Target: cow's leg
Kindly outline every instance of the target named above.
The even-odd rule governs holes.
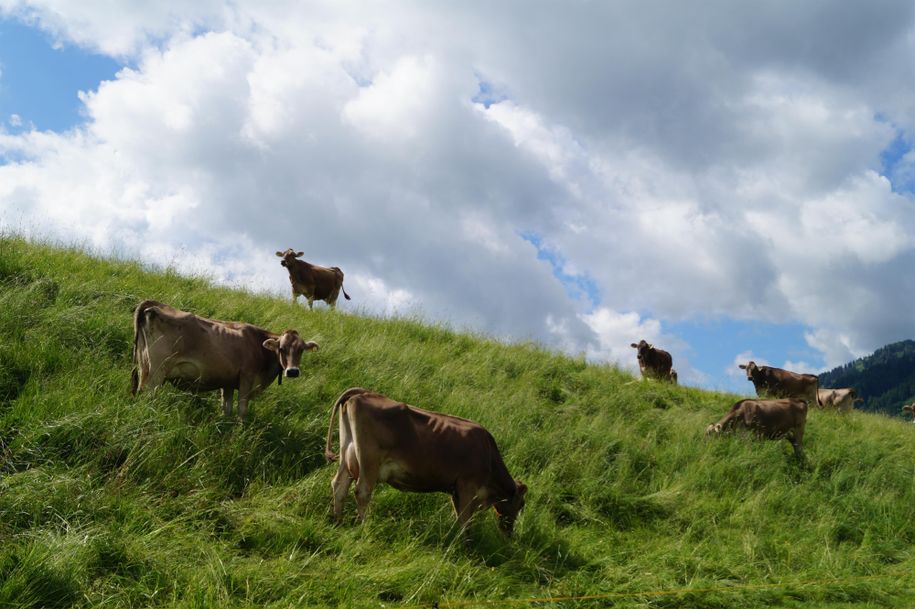
[[[238,396],[238,414],[240,419],[243,423],[247,420],[248,402],[252,394],[253,386],[252,381],[242,378],[239,383]]]
[[[352,478],[346,464],[346,454],[341,454],[338,470],[331,483],[333,495],[333,504],[334,520],[338,525],[342,522],[344,503],[352,481]]]
[[[164,363],[156,367],[150,366],[148,374],[145,381],[141,378],[138,391],[151,391],[155,396],[155,390],[164,384],[168,373],[168,369]]]
[[[295,288],[292,288],[292,296],[293,304],[297,304],[297,300],[300,294],[297,292]]]
[[[307,296],[307,298],[309,309],[313,309],[314,296]]]
[[[463,532],[466,528],[475,512],[482,508],[483,503],[477,495],[477,489],[464,487],[459,486],[458,490],[452,495],[452,500],[455,510],[459,526]]]
[[[376,483],[375,477],[365,470],[362,470],[356,484],[355,494],[357,503],[358,521],[364,523],[368,505]]]
[[[223,407],[223,412],[225,417],[231,417],[232,413],[233,405],[234,393],[234,389],[228,388],[223,388],[221,392]]]
[[[802,442],[804,433],[803,429],[795,428],[791,433],[789,440],[790,440],[794,449],[798,461],[803,462],[805,458],[803,451]]]

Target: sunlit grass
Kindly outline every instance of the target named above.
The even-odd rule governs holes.
[[[798,467],[786,442],[758,442],[739,435],[708,441],[703,436],[705,425],[721,416],[737,396],[635,381],[628,373],[549,352],[531,344],[512,345],[408,319],[379,319],[299,305],[125,262],[97,260],[76,250],[32,244],[14,237],[0,237],[0,607],[296,606],[373,607],[620,593],[611,603],[623,607],[902,606],[915,600],[905,573],[911,569],[915,536],[915,449],[911,427],[877,415],[812,412],[805,441],[809,464]],[[456,534],[448,497],[378,489],[365,525],[352,525],[355,505],[347,503],[347,524],[335,528],[330,521],[332,467],[324,462],[323,447],[332,400],[349,386],[366,386],[413,404],[474,419],[493,432],[512,474],[529,485],[528,503],[510,541],[500,536],[491,513],[477,515],[466,542]],[[149,297],[214,318],[246,320],[274,330],[293,328],[322,346],[302,359],[303,377],[272,387],[252,404],[253,418],[245,427],[222,418],[217,394],[193,396],[171,388],[136,399],[129,397],[132,307]],[[540,607],[605,607],[611,599],[539,603]],[[683,588],[710,591],[644,597],[637,593]],[[781,588],[743,587],[782,582]]]

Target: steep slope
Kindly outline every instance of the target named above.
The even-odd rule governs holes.
[[[864,400],[863,410],[888,414],[892,416],[899,416],[901,407],[915,399],[915,340],[905,340],[884,346],[869,355],[819,375],[821,387],[853,387]]]
[[[99,260],[76,251],[0,238],[0,606],[360,607],[505,606],[486,601],[591,595],[589,599],[540,602],[536,606],[605,607],[901,606],[915,601],[906,573],[913,569],[913,426],[863,413],[811,413],[806,441],[810,464],[798,467],[786,442],[760,442],[741,435],[707,442],[702,433],[737,397],[637,381],[625,372],[542,351],[535,345],[509,345],[408,320],[386,320],[304,307],[129,263]],[[512,474],[529,484],[528,502],[511,541],[501,537],[490,512],[475,518],[466,544],[455,536],[448,498],[378,489],[366,525],[334,527],[329,520],[332,469],[321,456],[331,402],[344,388],[367,386],[410,403],[475,419],[493,431]],[[155,298],[207,316],[245,320],[274,329],[294,328],[323,347],[302,360],[303,377],[272,387],[253,404],[253,419],[245,427],[222,419],[216,394],[193,396],[171,388],[135,399],[128,396],[132,308],[143,298]]]

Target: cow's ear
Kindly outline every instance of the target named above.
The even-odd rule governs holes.
[[[305,345],[305,349],[308,351],[315,351],[319,350],[319,344],[313,341],[308,341]]]
[[[281,257],[281,258],[283,257],[283,253],[282,253],[278,251],[277,250],[276,255],[277,257]]]
[[[304,252],[300,251],[295,254],[295,257],[300,257],[304,255]]]
[[[524,497],[528,489],[527,485],[520,481],[516,481],[516,496],[520,497]]]
[[[738,367],[740,369],[746,369],[747,367],[747,365],[739,364]]]
[[[638,348],[638,345],[635,343],[631,343],[630,347],[631,346],[633,348]]]
[[[263,341],[263,347],[271,351],[277,352],[279,349],[279,342],[275,339],[271,338]]]

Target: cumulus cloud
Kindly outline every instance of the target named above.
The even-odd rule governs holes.
[[[807,342],[831,365],[915,332],[915,321],[903,311],[915,294],[913,232],[912,153],[902,156],[891,176],[884,176],[879,154],[899,136],[911,142],[915,119],[909,86],[897,77],[915,69],[915,20],[911,3],[887,0],[864,7],[823,2],[734,5],[723,0],[697,8],[650,2],[576,4],[467,2],[440,8],[421,3],[279,2],[120,3],[0,0],[0,14],[30,22],[63,40],[131,61],[115,78],[81,95],[87,123],[67,133],[0,133],[0,169],[0,226],[82,241],[190,269],[202,267],[219,279],[285,294],[286,277],[273,258],[274,250],[296,247],[312,262],[342,266],[357,306],[370,313],[414,312],[515,339],[533,339],[576,353],[635,366],[630,343],[643,337],[673,351],[680,377],[702,384],[708,378],[690,365],[691,347],[664,330],[664,324],[704,315],[805,324]],[[589,299],[572,288],[587,283]]]

